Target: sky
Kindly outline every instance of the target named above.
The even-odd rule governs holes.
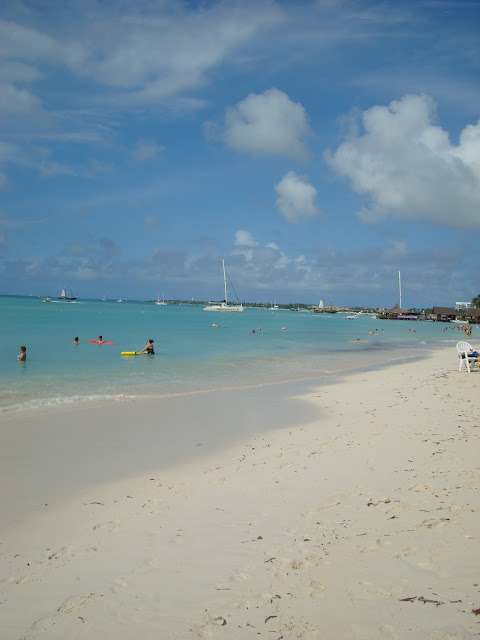
[[[405,0],[401,2],[322,0],[187,1],[175,0],[2,0],[0,7],[0,294],[56,296],[62,287],[82,298],[165,299],[219,300],[223,298],[222,258],[235,291],[229,286],[229,299],[254,302],[324,304],[352,307],[390,307],[399,302],[398,276],[401,272],[403,308],[451,307],[458,301],[470,301],[480,293],[480,8],[479,0]]]

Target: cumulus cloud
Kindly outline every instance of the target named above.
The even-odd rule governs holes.
[[[235,234],[235,240],[234,242],[235,246],[246,246],[251,247],[258,246],[258,242],[255,241],[251,233],[251,232],[243,230],[238,230]]]
[[[287,221],[295,223],[304,220],[311,220],[316,218],[320,215],[320,211],[316,205],[315,201],[317,194],[317,190],[310,184],[305,176],[300,176],[290,170],[275,187],[278,197],[276,201],[277,208]]]
[[[376,106],[362,113],[359,127],[353,126],[345,141],[332,153],[326,152],[325,159],[337,173],[348,180],[356,192],[367,197],[368,203],[357,213],[364,222],[376,222],[390,215],[401,219],[424,220],[441,225],[469,228],[480,228],[480,123],[466,126],[460,135],[458,145],[452,144],[446,131],[433,124],[435,105],[432,99],[424,95],[408,95],[391,103],[387,106]]]
[[[302,141],[310,132],[306,111],[302,105],[291,100],[288,95],[273,87],[261,94],[250,94],[236,105],[226,109],[223,139],[228,146],[237,151],[250,153],[258,155],[279,156],[297,160],[304,160],[308,158],[308,152]]]

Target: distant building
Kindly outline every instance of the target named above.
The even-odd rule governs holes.
[[[455,305],[455,309],[458,310],[469,309],[473,308],[473,304],[470,302],[456,302]]]
[[[472,307],[460,309],[449,307],[439,307],[433,306],[432,315],[438,321],[443,321],[448,322],[454,320],[459,320],[472,323],[480,323],[480,309],[476,309]]]
[[[418,318],[417,314],[412,314],[403,309],[397,304],[393,308],[381,311],[377,316],[377,319],[407,320],[417,320]]]

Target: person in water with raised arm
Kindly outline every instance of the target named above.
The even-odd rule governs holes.
[[[153,345],[154,341],[153,339],[149,339],[146,346],[138,353],[141,354],[145,353],[150,355],[154,355],[155,354]]]

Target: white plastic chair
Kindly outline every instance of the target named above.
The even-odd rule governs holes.
[[[477,358],[469,358],[467,355],[473,351],[473,348],[468,342],[462,341],[457,343],[456,348],[460,355],[460,361],[459,370],[460,372],[464,364],[469,374],[471,371],[471,366],[472,368],[477,361]]]

